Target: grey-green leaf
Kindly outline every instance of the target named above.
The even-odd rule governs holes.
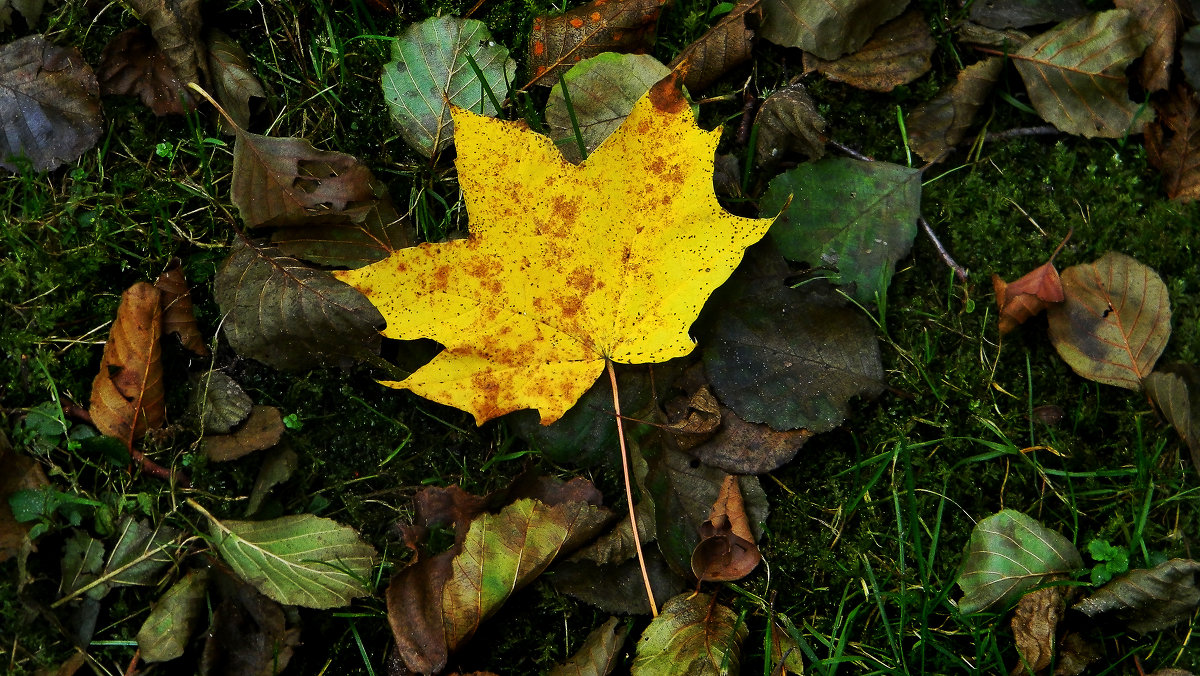
[[[1065,575],[1084,566],[1079,552],[1069,540],[1060,534],[1049,530],[1024,514],[1007,508],[978,522],[970,537],[962,570],[957,581],[964,594],[958,605],[961,612],[967,614],[988,610],[998,610],[1015,601],[1027,591],[1052,575]]]
[[[223,558],[237,575],[270,598],[280,603],[322,609],[348,605],[353,598],[369,594],[368,582],[376,557],[375,549],[362,541],[355,529],[309,514],[300,514],[264,521],[213,521],[210,532]]]
[[[254,403],[236,381],[222,371],[211,370],[193,378],[193,394],[191,408],[194,414],[201,420],[204,431],[213,434],[227,434],[248,417]]]
[[[740,664],[740,648],[749,631],[733,610],[716,602],[714,598],[706,594],[696,594],[688,592],[670,599],[642,634],[631,670],[633,676],[697,676],[738,674]]]
[[[634,104],[654,84],[670,73],[669,69],[652,56],[643,54],[621,54],[606,52],[581,61],[564,74],[576,122],[588,153],[592,151],[619,126],[628,115]],[[577,164],[581,159],[570,115],[560,82],[552,87],[546,106],[546,120],[551,137],[567,159]]]
[[[1200,562],[1188,559],[1171,559],[1150,569],[1137,569],[1113,580],[1072,607],[1091,617],[1110,613],[1121,620],[1132,630],[1142,634],[1165,629],[1190,618],[1200,600],[1200,590],[1197,586],[1197,576],[1200,572]]]
[[[194,629],[204,610],[204,599],[208,576],[208,569],[191,570],[167,590],[152,606],[150,614],[137,632],[137,641],[142,659],[148,662],[160,662],[172,660],[182,655]]]
[[[451,143],[453,131],[450,104],[486,115],[495,116],[498,112],[484,89],[484,81],[499,102],[505,98],[516,69],[515,62],[509,58],[507,49],[493,42],[485,25],[480,21],[449,16],[431,18],[409,27],[393,45],[393,60],[384,66],[381,86],[393,119],[405,140],[424,155],[432,157]],[[483,77],[482,82],[466,57],[471,56]]]
[[[835,59],[845,54],[855,51],[867,41],[877,27],[898,16],[909,3],[904,0],[764,0],[765,17],[760,27],[760,34],[764,39],[786,47],[798,47],[823,59]]]
[[[799,166],[773,179],[760,203],[761,214],[770,215],[782,211],[770,231],[771,237],[787,259],[830,270],[824,274],[836,284],[848,287],[847,291],[861,303],[872,303],[887,290],[897,261],[908,254],[916,234],[921,195],[921,171],[883,162],[871,162],[845,158],[829,158]]]
[[[147,585],[153,583],[155,575],[172,561],[173,547],[171,543],[179,534],[180,530],[164,525],[153,529],[146,520],[138,521],[128,514],[121,522],[118,528],[119,537],[108,559],[102,575],[104,583],[96,588],[106,590],[111,585]]]

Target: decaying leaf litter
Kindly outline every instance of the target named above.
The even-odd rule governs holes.
[[[637,373],[649,386],[627,423],[649,423],[636,429],[633,469],[637,490],[643,497],[634,509],[646,516],[636,529],[666,569],[683,580],[693,575],[711,579],[708,573],[698,573],[696,561],[704,524],[714,528],[714,519],[744,524],[723,542],[739,550],[746,550],[739,540],[753,547],[765,520],[761,490],[753,476],[738,481],[746,492],[753,533],[748,540],[744,516],[734,518],[718,506],[727,505],[730,476],[724,472],[761,473],[783,466],[796,454],[811,451],[800,447],[814,433],[836,428],[851,410],[846,407],[853,396],[874,396],[886,389],[878,342],[872,337],[871,315],[855,307],[877,307],[880,316],[897,263],[905,260],[916,233],[917,216],[921,213],[921,171],[863,158],[826,160],[825,170],[813,173],[814,164],[800,164],[775,180],[735,169],[729,195],[774,193],[775,210],[768,209],[766,197],[759,204],[759,215],[768,218],[782,210],[789,226],[771,229],[772,247],[762,247],[750,255],[731,283],[722,288],[714,301],[682,299],[706,310],[703,317],[692,327],[692,317],[679,321],[684,336],[694,335],[701,349],[694,351],[681,341],[679,354],[693,353],[699,362],[690,366],[676,363]],[[185,4],[170,9],[186,16],[165,16],[154,7],[139,8],[163,57],[144,57],[149,65],[144,71],[158,89],[125,85],[122,93],[138,94],[158,114],[151,101],[167,82],[166,91],[176,91],[176,100],[190,102],[187,89],[170,89],[173,74],[180,82],[206,80],[234,118],[226,122],[235,139],[231,185],[227,200],[239,209],[244,229],[235,234],[237,248],[217,278],[216,295],[227,325],[223,327],[230,347],[244,358],[254,358],[284,369],[305,369],[313,365],[366,363],[384,380],[411,369],[414,373],[402,382],[411,381],[420,369],[389,366],[374,354],[384,345],[376,334],[396,312],[373,312],[373,308],[342,288],[328,272],[327,267],[361,268],[408,251],[424,251],[428,256],[435,248],[478,249],[475,238],[414,248],[404,248],[413,241],[411,226],[392,203],[387,187],[353,156],[318,150],[301,138],[258,136],[245,131],[247,102],[265,89],[231,84],[252,69],[224,67],[226,76],[214,76],[216,59],[238,59],[235,48],[200,38],[195,16]],[[1187,382],[1168,369],[1161,375],[1153,369],[1170,333],[1168,289],[1146,265],[1119,254],[1108,254],[1066,270],[1062,302],[1049,308],[1050,336],[1063,358],[1081,376],[1140,390],[1144,386],[1189,445],[1192,442]],[[350,528],[295,511],[293,517],[261,518],[251,522],[208,517],[192,525],[206,534],[211,552],[219,552],[225,563],[202,563],[198,555],[184,558],[185,565],[231,567],[205,584],[191,572],[181,582],[180,598],[194,599],[207,588],[229,601],[236,595],[265,594],[270,597],[245,606],[252,613],[280,616],[273,602],[317,607],[344,604],[350,597],[370,593],[365,583],[375,553]],[[1061,109],[1039,104],[1037,85],[1030,84],[1030,96],[1038,113],[1063,130],[1088,136],[1119,136],[1139,130],[1150,116],[1147,107],[1133,107],[1116,82],[1125,82],[1119,71],[1152,39],[1161,47],[1171,30],[1138,32],[1131,12],[1114,11],[1058,17],[1064,22],[1034,36],[1016,56],[1016,68],[1028,84],[1029,71],[1045,77],[1052,97],[1061,94],[1052,75],[1076,72],[1075,63],[1045,55],[1056,40],[1078,40],[1094,53],[1065,58],[1088,60],[1089,55],[1113,56],[1108,70],[1094,72],[1089,78],[1064,77],[1065,86],[1081,96],[1062,103]],[[604,155],[602,132],[593,141],[585,138],[574,101],[587,98],[584,90],[572,91],[573,82],[585,82],[564,66],[579,61],[582,68],[594,41],[621,44],[616,23],[628,10],[638,42],[630,43],[632,51],[649,49],[662,8],[655,3],[614,3],[618,9],[583,6],[564,16],[533,18],[526,65],[537,76],[559,67],[561,78],[557,81],[567,121],[561,120],[553,139],[538,142],[551,151],[555,147],[574,147],[580,158],[599,151],[601,158],[589,160],[592,166],[600,166]],[[728,20],[722,19],[682,54],[707,55],[719,42],[732,49],[732,56],[714,62],[736,68],[739,49],[759,26],[768,40],[805,46],[815,58],[837,64],[839,51],[861,53],[843,64],[815,66],[815,71],[846,81],[846,73],[871,69],[871,60],[895,60],[893,53],[876,54],[869,35],[875,26],[881,31],[904,10],[903,3],[856,15],[858,23],[832,27],[816,36],[778,19],[782,3],[747,3],[728,8]],[[685,602],[667,601],[662,615],[645,632],[632,668],[640,673],[673,673],[671,670],[682,662],[703,670],[737,669],[746,634],[741,618],[729,623],[737,596],[692,596]],[[134,457],[151,448],[137,431],[164,427],[158,408],[162,381],[155,380],[155,352],[161,350],[167,311],[179,302],[145,302],[147,321],[128,319],[120,323],[122,330],[138,326],[137,338],[110,337],[111,346],[142,344],[131,355],[143,366],[106,356],[96,382],[116,383],[119,399],[107,395],[104,417],[113,418],[110,408],[120,408],[116,435]],[[452,132],[444,123],[452,104],[481,106],[494,114],[513,93],[504,91],[515,83],[503,54],[500,80],[486,76],[493,66],[462,55],[459,45],[484,47],[488,38],[473,42],[450,38],[439,44],[447,44],[447,63],[444,71],[411,76],[415,87],[420,77],[448,92],[434,119],[441,120],[423,149],[420,140],[409,140],[431,162],[447,162],[445,141]],[[432,662],[410,662],[408,666],[422,672],[442,668],[481,619],[497,610],[508,590],[486,602],[456,603],[444,591],[442,604],[426,596],[403,606],[429,621],[431,628],[442,626],[444,654]],[[647,291],[623,293],[607,307],[589,302],[592,294],[525,294],[520,313],[526,317],[537,299],[558,303],[550,317],[578,315],[581,306],[589,310],[582,318],[554,328],[585,345],[594,345],[599,354],[609,358],[610,345],[596,339],[593,331],[580,331],[581,326],[611,321],[629,306],[635,314],[653,294]],[[301,542],[322,532],[338,533],[346,550],[332,554],[340,563],[332,571],[301,558],[288,564],[282,587],[278,575],[258,576],[249,571],[253,560],[290,562],[285,542],[262,533],[281,533]],[[213,376],[221,371],[198,372],[194,410],[199,421],[218,414],[218,409],[231,419],[225,430],[235,438],[247,430],[245,396],[235,381],[211,389]],[[823,153],[826,125],[801,95],[791,99],[803,106],[785,114],[774,113],[778,127],[804,141],[787,141],[784,161],[793,164],[805,155],[817,160]],[[501,540],[487,536],[487,511],[455,516],[457,538],[467,538],[464,526],[475,532],[477,521],[482,532],[463,550],[449,549],[455,556],[441,558],[453,568],[485,579],[510,577],[502,568],[471,567],[465,557],[477,548],[506,547]],[[424,322],[463,343],[458,350],[445,337],[439,341],[448,348],[437,360],[462,354],[476,374],[495,370],[474,351],[513,362],[512,345],[526,345],[524,340],[498,342],[492,347],[463,337],[455,328],[437,326],[440,317]],[[69,494],[43,489],[13,495],[14,516],[24,522],[40,520],[41,532],[54,527],[53,517],[60,504],[71,504]],[[811,660],[820,659],[790,618],[783,626],[768,621],[771,654],[783,669],[796,669],[793,659],[799,653]],[[71,566],[73,581],[86,580],[88,574],[103,581],[103,543],[77,526],[71,531],[75,548],[64,552],[80,562]],[[383,97],[391,104],[399,128],[404,129],[406,112],[418,121],[413,98],[398,91],[399,74],[412,74],[403,58],[403,39],[396,41],[392,76],[382,78]],[[963,110],[955,110],[934,153],[942,161],[972,126],[970,118],[986,95],[977,88]],[[589,443],[605,447],[586,431],[615,425],[611,410],[608,414],[593,406],[574,427],[576,443],[584,444],[573,450],[568,442],[565,457],[596,456],[586,450]],[[499,385],[498,379],[471,377],[448,397],[467,397],[467,408],[482,412],[504,398],[486,398]],[[286,661],[297,644],[298,629],[275,620],[259,623],[276,658]],[[497,255],[484,255],[481,261],[444,273],[447,280],[465,276],[488,287],[508,276],[486,264],[496,262]],[[355,572],[332,602],[311,597],[304,601],[304,582],[328,586],[336,573]],[[561,196],[556,204],[554,190],[532,191],[545,198],[536,207],[554,216],[579,205]],[[1171,169],[1164,168],[1168,190],[1186,199],[1186,194],[1169,186],[1186,184],[1186,160],[1171,159]],[[186,480],[177,467],[163,469],[148,458],[138,460],[147,473],[158,475],[182,488]],[[412,636],[397,628],[400,606],[393,607],[388,589],[388,617],[391,618],[399,653],[407,663],[409,652],[404,652],[404,638]],[[687,394],[674,409],[660,410],[659,389],[677,386]],[[766,117],[759,126],[743,125],[751,134],[742,141],[742,147],[774,153],[784,142],[772,147],[751,143],[755,134],[770,129]],[[259,498],[281,479],[268,477],[270,467],[294,465],[284,454],[272,453],[283,465],[264,464]],[[52,432],[55,422],[67,429],[64,412],[75,412],[69,402],[44,409]],[[534,218],[535,237],[562,237],[553,218]],[[533,334],[559,348],[567,343],[542,327],[551,325],[545,318],[534,323]],[[638,259],[632,247],[621,251],[622,239],[602,240],[609,247],[608,258]],[[469,98],[457,103],[450,94],[456,76],[480,85],[474,92],[457,89]],[[466,314],[457,327],[479,328],[478,319],[486,314],[459,300]],[[211,637],[204,649],[203,669],[235,668],[214,666],[219,644]],[[1148,143],[1162,144],[1164,137],[1179,139],[1179,123],[1173,118],[1169,133],[1147,132]],[[447,18],[433,20],[423,39],[434,41],[455,33],[433,27],[447,24]],[[552,251],[543,244],[538,252],[554,260],[570,261],[575,250]],[[1060,119],[1076,120],[1079,109],[1095,110],[1096,117],[1080,128]],[[587,369],[594,375],[572,389],[572,401],[582,396],[595,379],[594,359]],[[229,631],[226,616],[214,615],[212,637]],[[523,408],[546,401],[538,396],[512,399],[522,405],[502,404],[502,407]],[[139,637],[147,649],[158,640],[148,621]],[[423,547],[424,537],[414,531],[403,541],[416,552]],[[425,288],[446,288],[435,267],[433,279],[418,278]],[[615,541],[630,538],[630,527],[617,525],[608,536]],[[718,161],[763,164],[750,154],[739,154]],[[817,179],[846,170],[845,178],[822,188]],[[513,322],[502,323],[497,332],[531,333]],[[266,669],[266,655],[246,655],[247,663]],[[458,174],[466,190],[462,163],[471,161],[456,147],[457,161],[460,163]],[[831,319],[801,323],[800,332],[786,317]],[[496,246],[504,255],[521,257],[521,248]],[[419,641],[417,655],[438,644],[431,639]],[[1006,28],[1014,21],[1012,16],[995,19],[995,28]],[[466,213],[475,228],[478,223],[468,194]],[[616,121],[627,115],[632,101],[619,104]],[[622,557],[592,559],[612,563],[628,561],[628,545]],[[779,634],[789,636],[790,648],[777,649]],[[1051,572],[1069,574],[1082,567],[1076,563]],[[158,655],[168,660],[180,651],[170,647]],[[1155,69],[1146,69],[1147,89],[1150,78],[1162,79]],[[1187,153],[1187,146],[1174,146],[1172,158]],[[714,177],[705,174],[704,190],[711,191]],[[456,578],[437,572],[440,586]],[[560,410],[552,418],[567,412],[570,404],[555,404]],[[769,605],[749,606],[770,616]],[[741,429],[732,439],[720,436],[731,429]],[[688,111],[688,105],[673,103],[665,107]],[[842,333],[825,334],[822,327],[837,327]],[[560,275],[558,282],[572,283],[572,274]],[[921,76],[919,65],[912,75],[886,76],[904,78]],[[504,515],[502,500],[490,509]],[[661,645],[656,636],[679,638]],[[170,330],[184,338],[175,319]],[[626,208],[629,197],[611,200]],[[408,33],[419,40],[415,21]],[[600,202],[602,209],[614,210],[614,203]],[[701,554],[701,569],[712,554]],[[480,181],[485,193],[496,187]],[[535,497],[528,505],[548,504]],[[135,286],[142,296],[149,285]],[[1087,638],[1063,639],[1064,645]],[[925,133],[914,127],[912,139]],[[181,557],[187,552],[181,546],[174,551]],[[240,579],[259,587],[251,591]],[[1176,567],[1186,575],[1188,564]],[[549,76],[541,84],[555,84]],[[929,118],[943,125],[944,111],[940,119]],[[778,436],[792,434],[791,442]],[[521,576],[524,583],[537,577]]]

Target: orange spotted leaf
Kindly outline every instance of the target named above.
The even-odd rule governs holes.
[[[654,86],[635,105],[623,124],[580,166],[567,162],[551,140],[521,125],[455,110],[457,165],[470,221],[470,238],[403,249],[368,267],[336,273],[337,277],[361,291],[388,321],[383,336],[398,339],[431,338],[447,349],[404,381],[384,383],[472,413],[479,423],[518,409],[537,408],[545,425],[559,419],[598,378],[607,359],[622,363],[661,362],[690,353],[695,345],[688,331],[710,293],[730,276],[748,246],[763,237],[773,219],[742,218],[725,212],[713,192],[714,153],[720,132],[700,130],[681,91],[678,70]]]
[[[552,86],[558,82],[559,76],[576,63],[604,52],[645,53],[653,45],[658,18],[665,0],[595,0],[556,17],[539,16],[534,19],[529,40],[529,63],[531,84]]]

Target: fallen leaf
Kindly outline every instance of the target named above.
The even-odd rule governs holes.
[[[1176,42],[1183,20],[1180,8],[1176,0],[1115,0],[1115,8],[1131,10],[1137,18],[1143,32],[1149,36],[1150,42],[1142,58],[1138,73],[1140,83],[1147,93],[1166,89],[1170,82],[1170,73],[1174,60]]]
[[[1193,26],[1184,33],[1179,42],[1180,66],[1187,84],[1193,89],[1200,88],[1200,26]]]
[[[1148,395],[1166,419],[1174,428],[1189,448],[1194,467],[1200,473],[1200,369],[1191,364],[1175,364],[1155,371],[1144,379],[1143,384]]]
[[[829,271],[822,274],[836,284],[847,287],[847,292],[861,303],[874,303],[885,296],[897,261],[907,255],[915,238],[920,210],[922,173],[918,170],[883,162],[872,162],[846,158],[829,158],[799,166],[774,178],[760,201],[760,209],[767,213],[782,212],[770,232],[771,239],[787,259]]]
[[[1177,84],[1165,99],[1154,104],[1158,117],[1156,123],[1147,127],[1145,137],[1148,160],[1162,172],[1164,188],[1169,198],[1187,203],[1200,199],[1200,102],[1195,91],[1183,84]]]
[[[193,386],[193,395],[190,410],[200,421],[204,431],[213,434],[227,434],[244,421],[250,414],[253,404],[252,400],[235,380],[223,372],[216,370],[210,370],[192,378]]]
[[[973,123],[979,110],[986,102],[1003,69],[1004,59],[1000,57],[990,57],[961,70],[954,84],[944,90],[935,98],[919,106],[908,115],[905,122],[910,147],[928,162],[936,162],[944,158],[962,140]]]
[[[993,273],[992,280],[999,311],[999,331],[1002,336],[1053,304],[1062,302],[1065,298],[1062,282],[1059,274],[1052,262],[1069,239],[1073,231],[1069,231],[1047,262],[1026,274],[1011,284],[1005,282],[997,275]]]
[[[722,424],[721,406],[707,384],[700,384],[695,388],[689,388],[690,394],[680,396],[667,401],[663,406],[667,416],[667,424],[662,428],[670,432],[677,448],[688,451],[701,444],[713,436]]]
[[[264,459],[250,493],[245,512],[245,516],[252,516],[258,511],[270,490],[276,486],[288,480],[296,469],[299,463],[298,455],[288,444],[284,443],[273,448]]]
[[[1197,586],[1197,576],[1200,572],[1200,561],[1175,558],[1149,569],[1136,569],[1115,579],[1072,607],[1090,617],[1114,617],[1139,634],[1160,631],[1190,619],[1200,601],[1200,590]]]
[[[735,474],[764,474],[784,466],[794,458],[801,448],[815,433],[805,428],[777,432],[767,424],[746,422],[731,409],[721,406],[721,426],[713,436],[702,444],[688,450],[689,454],[706,464]]]
[[[968,21],[956,25],[955,32],[957,39],[961,42],[1000,48],[1007,54],[1014,52],[1031,39],[1028,34],[1022,31],[1011,29],[995,29]]]
[[[802,657],[803,652],[790,633],[776,621],[773,620],[770,634],[771,640],[771,657],[770,662],[775,665],[770,676],[787,676],[791,675],[802,676],[804,672]]]
[[[1056,629],[1065,609],[1064,594],[1064,587],[1046,587],[1025,594],[1018,603],[1010,624],[1021,661],[1012,669],[1012,676],[1042,671],[1051,665],[1055,655],[1055,640]]]
[[[218,272],[214,286],[214,294],[225,319],[222,325],[231,347],[240,355],[258,360],[279,369],[309,369],[315,366],[349,366],[364,355],[377,353],[380,345],[379,331],[385,324],[383,317],[358,291],[340,282],[328,273],[305,266],[295,259],[274,254],[271,249],[260,249],[238,238],[229,257]]]
[[[161,292],[147,282],[138,282],[125,291],[105,345],[99,371],[93,381],[89,409],[93,423],[102,434],[119,439],[130,449],[148,430],[160,428],[165,423],[165,409],[160,337],[162,333]]]
[[[761,555],[754,541],[737,477],[733,475],[726,475],[709,517],[700,527],[701,540],[693,551],[691,558],[691,570],[699,581],[728,581],[739,580],[752,572],[760,560]]]
[[[132,28],[118,34],[104,48],[98,70],[98,77],[101,95],[125,95],[138,97],[146,107],[159,116],[171,114],[181,115],[194,108],[194,101],[184,83],[175,72],[164,54],[147,31],[141,28]]]
[[[16,172],[27,166],[37,172],[48,171],[76,160],[98,141],[103,123],[96,76],[76,49],[55,46],[40,35],[31,35],[0,46],[0,90],[4,94],[0,109],[4,132],[0,137],[0,167]]]
[[[44,7],[48,4],[57,4],[57,0],[0,0],[0,29],[6,29],[12,27],[12,13],[15,9],[24,19],[27,26],[31,28],[37,25],[43,13]]]
[[[735,67],[750,59],[756,30],[763,17],[762,0],[739,0],[731,10],[699,38],[684,48],[667,67],[673,69],[682,64],[686,64],[685,86],[692,92],[701,91]]]
[[[209,460],[216,462],[225,462],[240,458],[252,452],[274,447],[279,441],[285,429],[280,411],[276,407],[256,404],[242,426],[226,435],[208,435],[203,438],[200,449]]]
[[[415,243],[415,229],[408,218],[398,213],[384,184],[373,177],[370,183],[373,200],[363,213],[356,208],[345,218],[318,218],[305,219],[274,229],[270,236],[271,243],[282,254],[324,267],[356,268],[385,259],[393,251],[411,246]]]
[[[1059,533],[1047,529],[1031,518],[1015,510],[1005,509],[978,522],[972,532],[965,553],[965,558],[957,582],[964,594],[957,604],[961,613],[970,614],[988,610],[998,610],[1015,601],[1027,591],[1055,575],[1067,575],[1084,566],[1076,546]]]
[[[446,15],[411,25],[392,45],[392,60],[383,67],[382,82],[384,97],[393,119],[407,143],[427,157],[433,157],[451,143],[454,135],[450,109],[455,106],[478,112],[493,117],[499,112],[484,89],[490,89],[497,102],[504,101],[517,68],[507,49],[495,43],[483,22]],[[483,75],[483,81],[467,59],[469,55]]]
[[[178,258],[167,268],[153,284],[161,293],[163,335],[175,334],[184,347],[200,357],[209,356],[210,352],[204,341],[196,320],[190,290]]]
[[[552,668],[549,672],[549,676],[605,676],[614,670],[621,656],[621,651],[629,630],[628,624],[618,627],[619,618],[611,617],[589,634],[582,646],[565,662]]]
[[[581,61],[570,68],[563,77],[571,103],[571,110],[567,107],[561,83],[555,84],[551,90],[546,105],[546,123],[551,135],[562,154],[576,164],[582,160],[575,132],[576,125],[589,155],[601,142],[615,131],[629,114],[637,100],[644,96],[654,84],[669,74],[670,70],[652,56],[641,54],[620,54],[608,52]]]
[[[88,591],[89,596],[99,600],[115,586],[145,586],[155,584],[157,576],[165,567],[175,562],[174,555],[176,547],[175,539],[181,534],[179,530],[167,525],[152,527],[147,520],[137,520],[131,515],[126,515],[117,526],[116,533],[118,538],[99,576],[103,580]]]
[[[1060,356],[1078,375],[1099,382],[1135,390],[1141,389],[1143,379],[1150,374],[1170,335],[1171,314],[1167,287],[1152,269],[1124,254],[1109,252],[1093,263],[1070,267],[1061,274],[1065,301],[1048,309],[1049,336]]]
[[[632,676],[672,676],[680,674],[737,674],[739,670],[741,645],[748,633],[747,625],[739,619],[738,613],[716,602],[716,598],[705,594],[683,594],[670,599],[662,608],[660,613],[644,631],[638,642],[636,654],[631,670]]]
[[[214,95],[239,128],[248,128],[250,121],[250,99],[255,98],[266,98],[266,93],[262,84],[253,72],[251,62],[243,49],[227,33],[214,29],[207,34],[207,46],[209,70],[212,75],[212,83]],[[232,133],[232,127],[228,131]]]
[[[142,660],[150,663],[168,661],[182,656],[196,626],[203,615],[205,595],[209,574],[209,568],[191,569],[170,587],[157,601],[151,603],[150,613],[139,629],[136,637]]]
[[[899,16],[908,4],[907,0],[841,0],[837,2],[822,0],[764,0],[764,17],[760,31],[760,37],[785,47],[798,47],[823,59],[832,60],[857,50],[865,44],[877,27]]]
[[[199,676],[274,676],[284,671],[300,642],[300,630],[278,604],[250,585],[238,579],[220,566],[215,566],[214,573],[216,590],[219,600],[212,612],[211,621],[205,633],[206,639],[198,670]]]
[[[170,66],[185,86],[189,83],[203,84],[201,72],[207,67],[204,58],[204,46],[200,38],[202,22],[201,11],[201,0],[129,0],[129,6],[143,23],[148,26],[155,41],[165,55]]]
[[[970,19],[975,22],[995,29],[1010,28],[1018,28],[1062,21],[1080,16],[1086,13],[1086,9],[1080,0],[981,0],[970,4]]]
[[[551,86],[558,82],[559,76],[578,62],[605,52],[632,53],[637,54],[646,53],[653,46],[658,18],[665,0],[594,0],[557,16],[539,16],[534,18],[529,39],[528,66],[534,76],[530,84]]]
[[[757,111],[754,123],[758,129],[755,147],[755,163],[767,173],[788,153],[796,153],[817,161],[824,156],[826,122],[821,116],[803,84],[796,78],[787,86],[769,95]]]
[[[71,535],[64,544],[61,562],[61,577],[59,591],[64,596],[72,594],[95,582],[99,576],[103,566],[105,549],[103,543],[79,529],[71,529]]]
[[[1060,642],[1054,676],[1079,676],[1093,663],[1099,660],[1101,656],[1101,651],[1097,646],[1085,638],[1078,632],[1067,632]]]
[[[0,563],[20,554],[26,545],[32,524],[21,523],[16,520],[9,502],[9,497],[20,491],[34,490],[50,484],[39,464],[31,458],[16,454],[3,430],[0,430],[0,498]]]
[[[817,280],[792,290],[778,282],[742,280],[745,285],[736,296],[734,287],[724,297],[728,309],[716,318],[711,334],[706,336],[703,359],[708,377],[719,399],[745,421],[765,423],[775,430],[807,429],[811,434],[832,430],[844,422],[851,397],[874,397],[883,390],[883,371],[879,347],[872,322],[828,285]]]
[[[1109,10],[1067,21],[1032,39],[1011,56],[1026,85],[1033,106],[1041,117],[1062,131],[1087,137],[1119,138],[1142,132],[1145,125],[1153,119],[1153,110],[1128,98],[1128,83],[1124,75],[1125,68],[1144,51],[1150,38],[1142,33],[1136,18],[1129,10]]]
[[[248,228],[271,227],[310,223],[317,219],[362,221],[376,199],[372,185],[373,177],[367,167],[356,158],[345,153],[316,150],[306,139],[291,137],[271,137],[253,134],[234,126],[235,142],[230,197]]]
[[[859,50],[835,60],[826,60],[810,54],[804,56],[804,72],[816,70],[832,80],[870,91],[890,92],[897,86],[909,83],[929,71],[931,64],[930,58],[935,47],[928,23],[920,11],[913,9],[877,28],[871,38]]]
[[[581,166],[567,163],[551,141],[515,123],[496,120],[456,109],[459,178],[471,220],[470,238],[395,251],[388,260],[335,275],[360,290],[389,320],[383,336],[400,339],[433,338],[447,349],[404,381],[384,383],[472,413],[478,423],[518,409],[537,408],[545,425],[559,419],[595,381],[608,360],[621,363],[661,362],[690,353],[695,344],[687,332],[708,296],[736,267],[745,247],[762,237],[773,219],[748,219],[726,213],[712,190],[713,155],[719,134],[698,129],[674,72],[638,102],[623,125]]]
[[[629,615],[649,615],[651,612],[640,567],[636,559],[632,558],[618,563],[599,564],[589,560],[570,560],[559,563],[553,569],[552,583],[556,590],[596,607],[605,612]],[[686,590],[690,585],[666,563],[664,556],[657,549],[649,548],[644,555],[647,571],[658,608],[673,596]]]
[[[347,606],[354,598],[369,594],[368,581],[377,556],[373,547],[363,542],[355,529],[309,514],[299,514],[262,521],[217,520],[209,514],[211,538],[224,560],[240,578],[279,603],[321,609]]]

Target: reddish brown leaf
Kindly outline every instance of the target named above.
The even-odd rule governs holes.
[[[181,114],[194,108],[194,102],[184,83],[172,68],[167,58],[147,31],[141,28],[133,28],[118,34],[104,47],[97,75],[103,95],[127,95],[139,97],[143,104],[157,115]]]
[[[1142,57],[1138,71],[1138,76],[1144,89],[1150,92],[1166,89],[1169,83],[1171,67],[1173,63],[1176,43],[1182,23],[1182,16],[1176,0],[1114,0],[1115,8],[1131,10],[1137,18],[1142,30],[1149,36],[1151,41]]]
[[[147,282],[137,282],[124,293],[104,349],[99,372],[93,382],[89,410],[94,424],[102,434],[120,439],[132,450],[134,442],[149,430],[160,427],[165,420],[160,338],[162,331],[161,292]]]
[[[211,461],[220,462],[234,460],[255,451],[271,448],[278,443],[285,429],[280,412],[275,406],[255,405],[249,417],[240,428],[227,435],[211,435],[205,437],[201,446],[202,451]]]
[[[757,565],[761,556],[755,543],[746,512],[738,478],[733,475],[726,475],[708,521],[700,526],[702,540],[693,551],[691,561],[692,571],[700,581],[725,581],[741,579],[750,573]]]
[[[682,63],[686,63],[685,85],[692,93],[702,90],[727,72],[750,58],[755,36],[755,30],[762,18],[761,0],[740,0],[736,6],[715,25],[694,42],[687,46],[667,67],[673,69]]]
[[[869,41],[856,52],[836,60],[825,60],[806,52],[804,58],[804,68],[806,72],[817,70],[832,80],[846,83],[858,88],[872,91],[889,92],[897,86],[914,80],[930,70],[930,58],[935,46],[928,24],[919,10],[911,10],[879,27]]]
[[[203,84],[200,73],[208,68],[203,57],[205,52],[200,36],[202,23],[201,12],[201,0],[129,0],[128,4],[149,28],[154,39],[165,56],[169,65],[185,86],[192,82]]]
[[[1149,160],[1163,173],[1164,188],[1170,198],[1186,203],[1200,198],[1200,103],[1195,92],[1181,82],[1173,88],[1168,98],[1156,106],[1158,121],[1147,128],[1145,137]]]
[[[805,428],[782,431],[773,430],[768,424],[747,422],[730,409],[721,406],[722,425],[715,435],[702,444],[690,450],[689,454],[699,459],[704,463],[736,474],[759,474],[775,470],[792,460],[807,440],[813,436],[813,432]]]
[[[14,517],[8,499],[13,494],[19,491],[38,488],[49,483],[40,465],[32,459],[15,453],[3,431],[0,429],[0,564],[19,554],[27,538],[31,524],[18,523]]]
[[[658,17],[665,0],[594,0],[556,17],[539,16],[534,19],[529,40],[529,54],[528,63],[533,75],[532,84],[551,86],[558,82],[559,75],[581,60],[605,52],[644,53],[653,45]]]
[[[189,287],[179,262],[177,258],[168,269],[161,274],[155,284],[162,294],[162,322],[164,335],[173,334],[177,335],[183,346],[199,356],[204,357],[210,354],[196,321]]]
[[[1021,661],[1012,670],[1013,676],[1042,671],[1052,663],[1054,655],[1054,639],[1057,626],[1065,609],[1064,594],[1065,587],[1045,587],[1025,594],[1018,603],[1011,621],[1011,626]]]
[[[1072,229],[1055,250],[1048,261],[1010,284],[1005,283],[998,275],[993,274],[992,280],[999,309],[999,330],[1002,335],[1011,331],[1052,304],[1062,302],[1064,298],[1063,285],[1058,272],[1053,264],[1054,259],[1069,239],[1073,231]]]
[[[945,157],[965,136],[968,129],[973,123],[977,112],[987,100],[1003,68],[1004,59],[1000,57],[991,57],[967,67],[958,74],[956,82],[933,99],[921,105],[911,113],[906,121],[910,147],[928,162],[935,162]]]

